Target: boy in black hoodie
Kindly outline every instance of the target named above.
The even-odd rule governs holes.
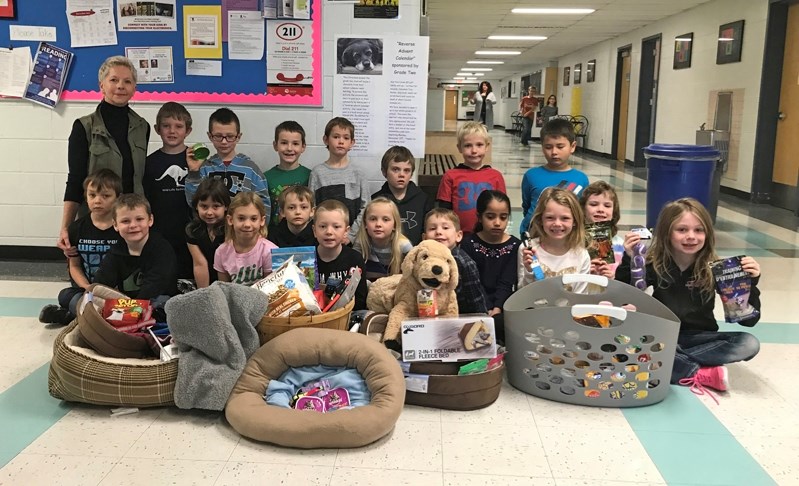
[[[415,160],[410,150],[402,146],[393,146],[386,151],[381,162],[381,170],[387,181],[372,197],[384,196],[394,202],[398,207],[402,223],[402,232],[415,246],[421,241],[424,230],[424,217],[434,207],[434,203],[411,179],[415,170]]]
[[[176,258],[170,243],[158,233],[150,231],[153,221],[151,207],[144,196],[137,194],[123,194],[117,200],[112,211],[114,227],[123,239],[112,247],[103,260],[95,276],[94,282],[115,288],[131,298],[144,299],[152,299],[159,297],[173,296],[177,293]]]
[[[313,233],[311,220],[314,213],[314,200],[312,192],[306,186],[294,185],[285,188],[278,197],[279,213],[280,220],[275,227],[269,227],[267,238],[280,248],[286,247],[317,246],[317,241]]]

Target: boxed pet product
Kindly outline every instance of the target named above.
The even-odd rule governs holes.
[[[465,363],[424,362],[400,362],[405,378],[406,386],[405,404],[452,410],[466,411],[484,408],[496,401],[500,393],[505,366],[501,361],[495,366],[482,372],[459,376],[459,372]]]
[[[574,274],[550,278],[527,285],[512,295],[504,304],[508,380],[511,385],[531,395],[556,401],[582,405],[609,407],[634,407],[654,404],[664,399],[668,393],[680,325],[679,319],[663,304],[635,287],[599,276]],[[599,294],[578,294],[565,290],[564,286],[579,282],[586,282],[602,287]],[[635,306],[635,312],[623,307]]]
[[[413,319],[403,321],[401,326],[402,358],[404,362],[425,361],[442,361],[446,362],[496,357],[497,351],[496,337],[493,318],[482,315]]]

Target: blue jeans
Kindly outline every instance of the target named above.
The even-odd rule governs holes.
[[[701,331],[679,333],[676,355],[671,377],[671,383],[677,383],[680,379],[693,376],[701,367],[712,366],[718,366],[740,361],[748,361],[759,353],[760,345],[758,339],[748,332],[732,332]]]
[[[532,120],[527,117],[523,117],[522,120],[523,127],[521,137],[521,144],[527,145],[531,138]]]
[[[68,309],[73,316],[77,316],[77,307],[85,292],[84,288],[78,287],[70,287],[63,289],[59,292],[58,299],[59,306],[63,308]]]

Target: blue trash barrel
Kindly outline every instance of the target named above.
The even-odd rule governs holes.
[[[653,144],[644,148],[644,155],[647,161],[646,225],[651,229],[655,226],[659,213],[665,204],[683,197],[693,197],[702,203],[711,213],[715,217],[718,201],[713,198],[714,173],[721,153],[711,145]]]

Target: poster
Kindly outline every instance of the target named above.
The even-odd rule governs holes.
[[[187,6],[183,9],[184,45],[184,58],[222,59],[221,13],[221,6]]]
[[[21,97],[24,95],[29,78],[29,74],[31,70],[31,52],[30,47],[26,46],[12,49],[0,48],[0,96]]]
[[[66,0],[66,12],[71,38],[71,47],[86,47],[108,45],[117,45],[116,27],[112,0]]]
[[[172,50],[172,46],[163,46],[161,47],[144,47],[126,48],[125,52],[127,57],[132,61],[137,70],[138,84],[161,83],[174,83],[174,72]]]
[[[385,19],[399,18],[399,0],[361,0],[354,5],[354,18]]]
[[[229,16],[230,12],[234,12],[253,11],[261,17],[259,7],[259,0],[222,0],[221,7],[222,5],[222,18],[226,20],[222,25],[222,38],[223,42],[228,42],[228,33],[229,25],[227,21],[228,20],[232,21],[232,16]]]
[[[228,10],[228,58],[240,60],[262,60],[264,53],[264,46],[265,32],[264,21],[259,11],[238,11]]]
[[[352,121],[356,129],[355,139],[356,143],[350,154],[358,156],[382,156],[387,146],[402,145],[410,149],[416,157],[423,157],[425,150],[426,103],[427,93],[427,73],[429,46],[429,37],[401,36],[385,36],[381,37],[340,37],[336,42],[338,62],[337,72],[334,78],[334,116],[343,116]]]
[[[33,66],[25,93],[24,98],[47,107],[54,108],[58,102],[63,89],[72,59],[73,53],[53,45],[42,42],[39,46],[33,62]]]
[[[267,94],[313,96],[314,68],[313,64],[314,56],[312,39],[313,33],[313,27],[311,21],[291,20],[269,20],[267,22]]]
[[[119,21],[119,31],[177,31],[176,10],[175,0],[164,0],[141,2],[143,1],[122,0],[118,0],[117,7],[117,14]]]

